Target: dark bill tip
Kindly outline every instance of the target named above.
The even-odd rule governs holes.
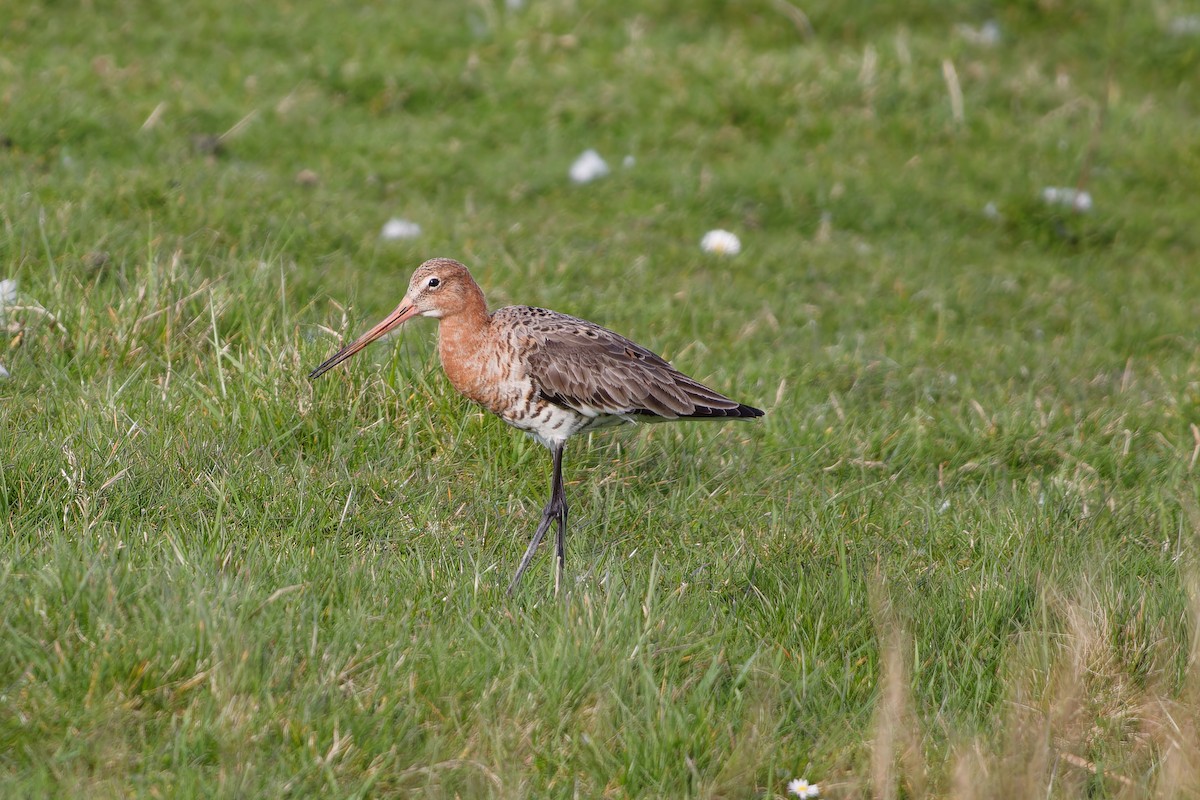
[[[372,342],[384,335],[417,314],[417,309],[406,300],[395,311],[355,341],[344,347],[309,373],[310,380],[315,379],[363,349]]]

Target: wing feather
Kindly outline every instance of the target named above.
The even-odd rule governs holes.
[[[496,313],[517,338],[515,350],[520,353],[529,377],[541,396],[553,403],[591,415],[600,414],[624,416],[639,415],[669,419],[688,417],[731,417],[760,416],[762,412],[740,404],[678,371],[658,355],[622,336],[591,322],[544,309],[517,306],[500,309]]]

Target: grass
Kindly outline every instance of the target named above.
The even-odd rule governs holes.
[[[817,3],[803,7],[816,34],[807,40],[778,3],[742,2],[454,4],[125,3],[29,4],[0,11],[0,277],[20,280],[19,306],[6,312],[0,388],[0,792],[7,796],[334,797],[781,797],[791,776],[820,781],[824,797],[1187,797],[1200,770],[1196,471],[1200,394],[1196,315],[1197,37],[1167,33],[1184,3]],[[540,304],[599,321],[658,350],[686,371],[769,413],[760,424],[644,427],[581,441],[568,450],[570,596],[554,601],[550,558],[542,553],[515,599],[502,594],[549,491],[546,453],[456,396],[438,372],[430,323],[311,385],[306,372],[396,304],[416,263],[435,254],[466,260],[494,303]],[[568,164],[588,146],[606,155],[614,174],[582,188],[566,181]],[[745,250],[731,261],[701,254],[698,238],[714,226],[738,231]],[[1082,215],[1041,203],[1043,186],[1087,188],[1096,208]],[[382,243],[377,232],[391,215],[420,222],[420,239]],[[953,33],[993,17],[1004,37],[990,49]],[[951,106],[948,61],[964,96],[961,119]]]

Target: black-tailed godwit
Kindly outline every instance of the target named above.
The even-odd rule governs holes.
[[[552,493],[539,524],[507,591],[511,594],[525,572],[551,523],[557,522],[555,588],[557,594],[564,570],[567,506],[562,475],[563,448],[570,436],[623,422],[761,417],[765,412],[730,399],[679,372],[657,354],[597,324],[542,308],[510,305],[489,314],[483,293],[463,263],[438,257],[422,264],[414,272],[403,300],[390,315],[313,370],[309,378],[318,377],[412,317],[423,316],[439,320],[439,355],[444,371],[456,390],[517,428],[530,433],[553,453]]]

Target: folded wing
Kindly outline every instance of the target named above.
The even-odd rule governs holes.
[[[548,401],[590,416],[606,415],[626,417],[635,415],[666,420],[685,418],[745,418],[762,416],[764,412],[730,399],[680,372],[656,354],[616,333],[590,322],[548,310],[525,307],[510,307],[496,313],[515,315],[513,329],[521,339],[519,345],[528,375],[541,396]]]

